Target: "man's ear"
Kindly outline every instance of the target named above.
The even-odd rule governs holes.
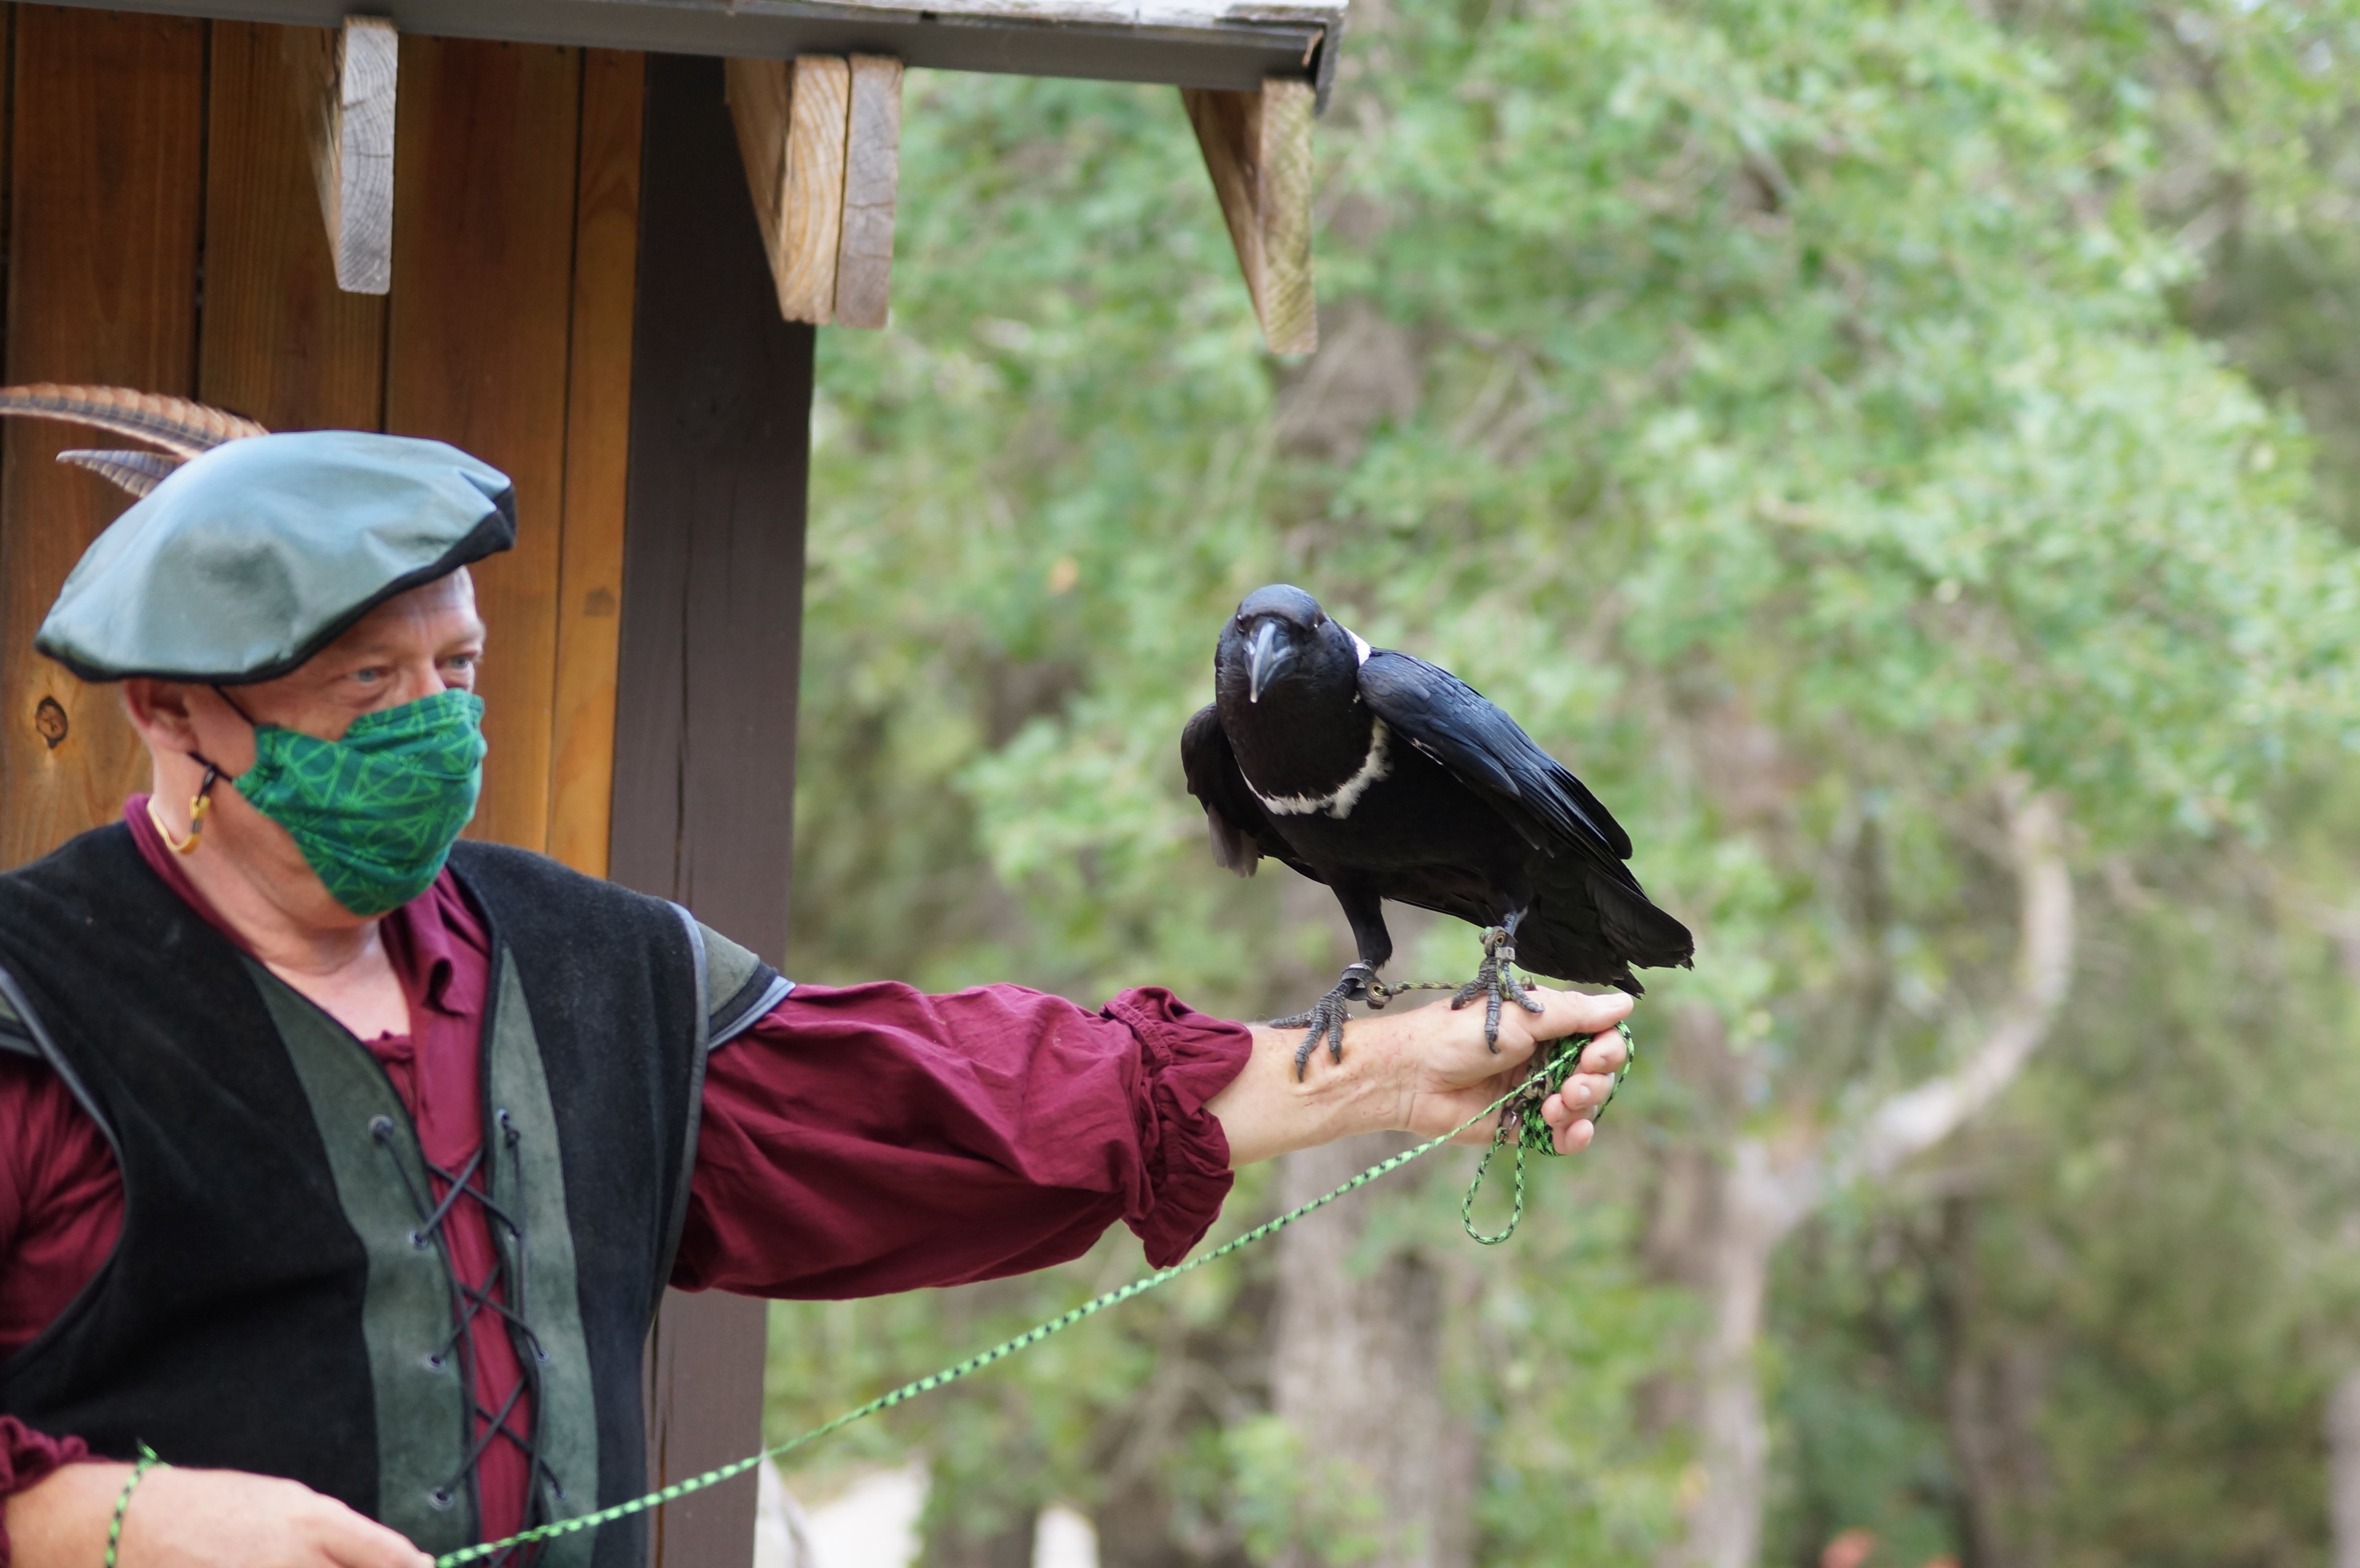
[[[183,683],[144,677],[131,677],[123,681],[123,703],[132,724],[148,744],[167,749],[187,751],[195,744],[196,733],[189,707],[189,687]]]

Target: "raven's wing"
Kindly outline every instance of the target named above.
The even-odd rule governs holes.
[[[1215,706],[1210,703],[1194,714],[1183,730],[1181,751],[1186,788],[1204,806],[1216,863],[1244,877],[1253,876],[1260,857],[1269,855],[1315,881],[1326,880],[1298,858],[1273,827],[1262,807],[1245,781]]]
[[[1378,718],[1436,760],[1498,811],[1535,847],[1553,855],[1568,848],[1619,873],[1633,851],[1628,835],[1590,791],[1525,734],[1511,716],[1448,671],[1413,656],[1392,650],[1377,650],[1360,665],[1360,695]]]

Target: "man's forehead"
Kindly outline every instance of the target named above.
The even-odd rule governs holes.
[[[463,569],[406,591],[379,604],[322,651],[322,658],[339,658],[357,653],[399,651],[424,638],[439,644],[481,638],[485,629],[477,614],[469,573]]]

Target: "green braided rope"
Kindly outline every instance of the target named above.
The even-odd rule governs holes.
[[[1537,1111],[1547,1096],[1561,1090],[1578,1060],[1579,1047],[1562,1040],[1550,1043],[1546,1060],[1509,1098],[1511,1103],[1479,1165],[1461,1203],[1462,1228],[1471,1239],[1483,1246],[1496,1246],[1513,1237],[1525,1207],[1525,1159],[1528,1152],[1556,1158],[1555,1136]],[[1471,1214],[1492,1159],[1502,1145],[1513,1141],[1512,1211],[1503,1229],[1488,1235],[1477,1228]],[[1616,1026],[1625,1044],[1625,1062],[1616,1074],[1607,1097],[1591,1116],[1592,1124],[1602,1117],[1636,1060],[1635,1041],[1626,1022]],[[1511,1136],[1512,1120],[1517,1130]]]
[[[639,1513],[742,1475],[769,1459],[806,1445],[858,1421],[963,1378],[1094,1315],[1260,1241],[1335,1201],[1431,1152],[1524,1096],[1535,1108],[1552,1088],[1535,1097],[1530,1091],[1551,1072],[1560,1087],[1579,1051],[1554,1047],[1547,1066],[1451,1130],[1373,1165],[1338,1187],[1192,1259],[1113,1290],[958,1363],[912,1381],[783,1443],[629,1501],[576,1518],[555,1521],[495,1541],[470,1546],[436,1558],[435,1568],[454,1568],[522,1544],[591,1529]],[[1523,1209],[1522,1138],[1518,1144],[1516,1217]],[[1541,1122],[1537,1115],[1521,1115],[1517,1118],[1526,1130]],[[1626,1042],[1631,1039],[1627,1026],[1620,1026]],[[1471,1187],[1466,1205],[1471,1209],[1474,1192]]]
[[[107,1533],[104,1568],[116,1568],[119,1543],[133,1493],[149,1470],[160,1466],[163,1463],[153,1450],[143,1443],[140,1446],[140,1457],[135,1464],[118,1497]]]

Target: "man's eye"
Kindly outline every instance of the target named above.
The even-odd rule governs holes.
[[[383,667],[372,667],[354,671],[351,678],[361,684],[373,685],[387,678],[390,674],[390,670]]]

